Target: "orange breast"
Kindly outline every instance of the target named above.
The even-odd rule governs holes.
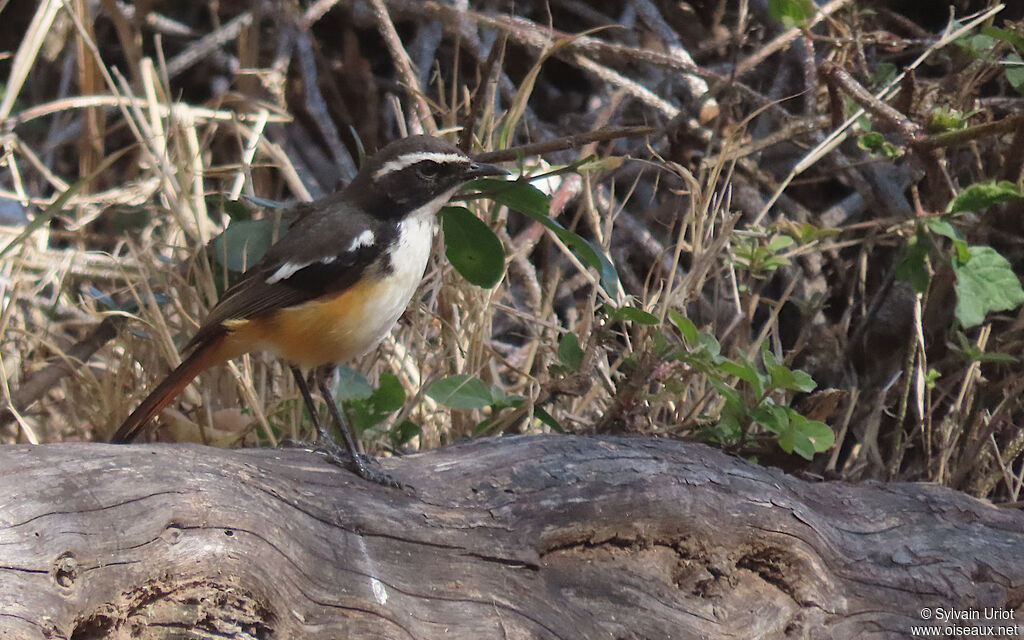
[[[302,367],[311,367],[348,361],[363,354],[380,342],[390,331],[406,307],[418,281],[411,286],[394,278],[388,278],[374,282],[362,282],[333,297],[308,302],[298,306],[281,309],[261,317],[244,320],[231,320],[224,323],[231,331],[227,337],[226,352],[236,355],[257,350],[267,351]]]

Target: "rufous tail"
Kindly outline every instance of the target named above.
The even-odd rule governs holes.
[[[144,401],[125,420],[111,439],[111,443],[129,443],[136,439],[152,419],[158,414],[202,371],[224,360],[223,353],[224,335],[214,338],[200,345],[146,397]]]

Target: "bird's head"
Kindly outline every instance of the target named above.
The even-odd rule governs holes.
[[[457,189],[467,182],[478,177],[506,174],[505,170],[495,165],[477,162],[454,145],[442,139],[424,135],[418,135],[398,140],[389,144],[366,160],[357,176],[345,190],[347,198],[360,204],[368,210],[377,210],[378,215],[402,215],[436,201],[438,208],[452,196]]]

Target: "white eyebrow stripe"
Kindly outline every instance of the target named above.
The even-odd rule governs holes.
[[[330,256],[317,260],[303,263],[295,262],[287,262],[280,267],[265,280],[266,284],[273,284],[289,278],[299,271],[314,264],[330,264],[337,260],[337,256]]]
[[[386,163],[373,174],[373,179],[377,180],[387,174],[404,169],[419,162],[426,161],[433,161],[439,163],[445,163],[452,162],[464,164],[468,164],[471,162],[468,157],[460,154],[440,152],[414,152],[399,156],[399,157]]]
[[[353,252],[362,247],[368,247],[373,245],[375,241],[375,236],[372,230],[366,229],[353,239],[353,240],[347,249],[348,252]]]

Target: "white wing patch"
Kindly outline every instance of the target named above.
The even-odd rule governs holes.
[[[362,247],[368,247],[373,245],[375,241],[375,235],[371,230],[367,229],[362,232],[357,236],[353,240],[347,249],[348,252],[353,252]]]
[[[280,267],[264,281],[268,284],[274,284],[290,277],[302,269],[314,264],[330,264],[337,260],[337,256],[329,256],[319,260],[301,263],[295,262],[287,262]]]
[[[451,163],[469,164],[471,162],[469,158],[461,154],[438,152],[412,152],[400,156],[382,165],[373,175],[374,181],[378,180],[384,176],[391,173],[402,170],[419,162],[426,161],[432,161],[440,164]]]
[[[328,265],[338,260],[340,256],[332,255],[315,260],[303,262],[286,262],[277,269],[265,280],[266,284],[274,284],[289,278],[302,269],[317,264]],[[344,253],[352,253],[363,247],[373,246],[377,238],[371,229],[365,229],[355,237],[346,249]]]

